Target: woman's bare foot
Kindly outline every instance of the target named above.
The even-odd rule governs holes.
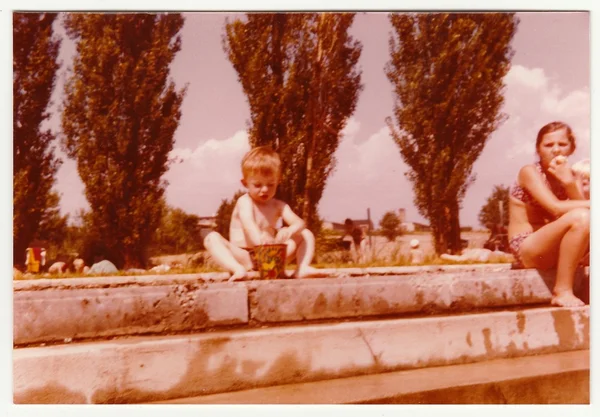
[[[242,267],[238,270],[235,271],[231,276],[228,281],[230,282],[243,280],[247,278],[248,277],[248,273],[246,269]]]
[[[556,306],[565,307],[574,307],[583,306],[586,304],[574,295],[571,291],[566,291],[564,292],[558,292],[552,297],[551,304]]]

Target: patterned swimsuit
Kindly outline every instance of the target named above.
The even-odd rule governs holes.
[[[545,210],[534,197],[524,188],[520,186],[517,179],[511,188],[510,195],[515,198],[538,209]],[[520,255],[520,249],[522,242],[533,232],[524,232],[512,237],[509,242],[509,247],[516,260],[516,267],[523,267],[522,261]],[[558,199],[563,200],[569,199],[563,187],[553,185],[553,184],[549,182],[546,175],[543,171],[539,162],[534,165],[541,175],[545,184],[554,194]]]

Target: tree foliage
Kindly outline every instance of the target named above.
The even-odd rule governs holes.
[[[169,66],[181,46],[180,30],[183,24],[183,17],[176,13],[145,14],[127,13],[75,13],[66,15],[65,26],[68,36],[77,42],[72,73],[65,86],[65,104],[62,116],[63,144],[70,157],[76,160],[79,174],[85,186],[85,195],[91,207],[91,221],[93,229],[101,236],[109,251],[120,258],[111,260],[119,267],[144,267],[147,262],[147,250],[162,217],[162,206],[160,202],[165,192],[166,182],[160,179],[168,168],[168,155],[173,147],[175,130],[178,126],[185,89],[177,90],[173,81],[169,79]]]
[[[362,46],[347,33],[354,19],[354,13],[252,13],[226,24],[223,46],[237,74],[250,106],[249,136],[251,146],[271,145],[282,158],[283,173],[277,196],[286,202],[307,221],[309,228],[316,232],[319,223],[317,208],[328,178],[334,169],[336,162],[334,154],[339,144],[341,132],[355,109],[361,86],[361,72],[357,66]]]
[[[161,221],[153,247],[152,255],[178,254],[198,251],[203,248],[199,223],[200,218],[196,215],[187,213],[183,210],[179,208],[167,207]]]
[[[481,209],[478,216],[479,221],[482,226],[489,228],[495,227],[496,225],[500,225],[505,228],[508,227],[509,213],[508,209],[509,197],[509,187],[501,185],[495,185],[492,193],[488,198],[486,204]],[[500,211],[500,202],[502,202],[502,215]]]
[[[54,150],[51,145],[55,137],[49,129],[43,130],[43,124],[50,116],[47,110],[55,83],[56,73],[60,65],[57,59],[61,41],[53,33],[52,26],[56,17],[56,13],[13,13],[13,247],[13,263],[24,264],[23,253],[38,231],[40,222],[48,209],[52,210],[52,189],[60,162],[54,155]]]
[[[400,226],[401,223],[399,218],[394,211],[390,211],[385,213],[380,222],[381,234],[386,237],[390,241],[394,241],[397,236],[401,235]]]
[[[48,200],[46,204],[46,208],[40,220],[38,229],[36,232],[35,239],[46,242],[47,258],[52,259],[56,257],[63,249],[63,242],[68,229],[68,215],[61,215],[59,206],[60,198],[56,192],[52,192],[48,194]]]
[[[237,191],[234,195],[231,200],[223,199],[217,211],[215,220],[216,224],[215,230],[222,235],[225,239],[229,240],[229,235],[230,223],[234,207],[239,197],[240,197],[245,193],[242,191]]]
[[[386,120],[394,140],[399,147],[403,159],[410,168],[406,175],[412,183],[415,194],[414,201],[420,213],[430,220],[437,254],[460,251],[459,208],[468,187],[473,183],[472,166],[481,153],[491,134],[507,117],[500,111],[503,103],[503,79],[509,69],[513,52],[510,43],[518,25],[518,19],[511,13],[404,13],[390,15],[393,31],[389,42],[391,59],[386,66],[386,73],[393,86],[395,98],[394,111],[395,126],[390,117]]]

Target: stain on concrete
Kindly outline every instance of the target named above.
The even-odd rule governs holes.
[[[87,399],[84,393],[71,390],[57,382],[54,381],[41,387],[22,391],[24,392],[14,393],[13,400],[15,404],[83,404],[87,403]]]
[[[177,383],[167,390],[157,391],[122,388],[117,392],[114,388],[97,390],[92,397],[92,403],[116,404],[135,403],[161,401],[169,399],[196,396],[276,385],[300,382],[305,382],[328,379],[344,376],[358,376],[373,372],[373,367],[356,365],[331,369],[313,370],[310,355],[300,353],[293,349],[288,351],[274,353],[276,357],[275,361],[257,360],[240,360],[231,356],[220,357],[218,369],[210,365],[212,355],[222,355],[230,338],[225,337],[219,339],[198,341],[198,351],[189,362],[187,371]],[[267,372],[257,373],[269,363]],[[60,399],[54,403],[61,403]]]
[[[523,333],[525,328],[526,322],[526,318],[525,314],[521,311],[520,311],[516,313],[517,322],[517,326],[519,331],[519,333]]]
[[[376,313],[377,314],[387,314],[391,312],[393,312],[393,308],[391,308],[389,303],[385,298],[381,297],[374,297],[373,308],[373,309]]]
[[[516,302],[523,302],[524,298],[524,290],[522,282],[519,279],[512,284],[512,293],[514,298]]]
[[[472,347],[473,345],[471,337],[471,332],[468,332],[466,336],[466,341],[469,346]]]
[[[484,339],[484,347],[485,345],[486,352],[489,356],[493,355],[494,352],[493,347],[491,340],[491,332],[490,328],[483,328],[482,332]]]
[[[557,310],[550,311],[553,319],[554,328],[559,339],[559,346],[565,350],[574,348],[578,343],[578,339],[575,324],[570,310],[557,309]]]
[[[326,296],[322,293],[319,293],[314,303],[312,308],[312,312],[315,314],[323,314],[327,309],[327,300]]]
[[[578,312],[579,320],[583,327],[582,331],[583,337],[583,345],[585,349],[589,349],[590,339],[590,322],[589,315],[588,315],[583,312]]]
[[[415,296],[416,303],[418,306],[422,306],[424,303],[424,293],[422,290],[418,290]]]

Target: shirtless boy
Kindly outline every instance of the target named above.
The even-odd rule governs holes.
[[[250,249],[259,245],[277,243],[287,243],[287,256],[290,260],[295,254],[297,267],[293,277],[300,278],[309,276],[317,271],[310,266],[314,253],[315,243],[314,235],[305,226],[305,222],[292,211],[288,204],[274,198],[281,174],[281,162],[277,153],[268,147],[256,147],[245,155],[241,163],[243,177],[241,181],[247,192],[238,199],[234,208],[230,224],[230,242],[216,232],[212,232],[205,237],[204,245],[217,263],[232,274],[230,281],[247,278],[247,272],[253,268]],[[280,218],[286,226],[276,230]]]

